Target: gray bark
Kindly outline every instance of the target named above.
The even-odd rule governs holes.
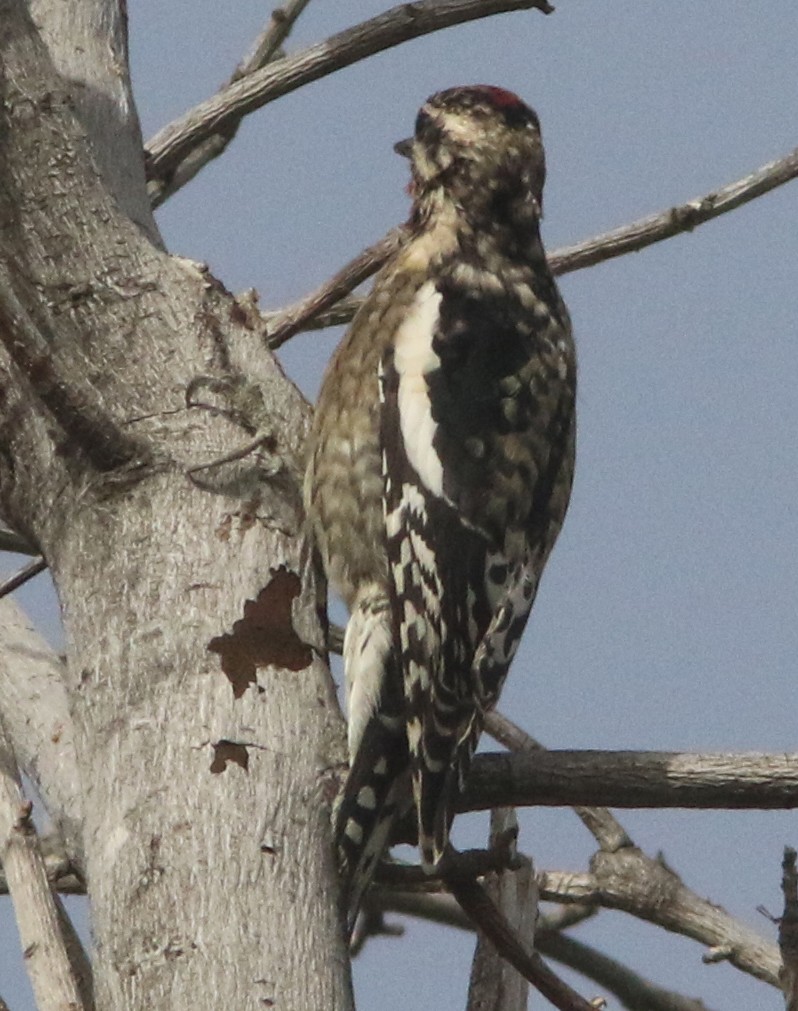
[[[0,601],[0,694],[4,719],[16,758],[33,783],[47,810],[58,838],[74,869],[82,875],[84,871],[82,832],[83,801],[75,755],[72,724],[64,681],[64,664],[36,631],[12,598],[5,598]]]
[[[128,71],[128,37],[124,3],[106,0],[82,0],[66,3],[61,0],[30,0],[30,11],[57,70],[69,90],[75,111],[85,130],[96,162],[107,188],[117,199],[122,210],[141,227],[152,241],[160,244],[160,236],[153,217],[147,190],[142,148],[143,142]]]
[[[104,1009],[263,1007],[350,1009],[349,965],[336,914],[336,877],[330,846],[329,809],[342,759],[340,716],[323,656],[312,571],[303,559],[297,477],[308,407],[264,349],[243,308],[204,270],[164,254],[142,214],[137,180],[116,172],[108,148],[110,118],[96,117],[58,75],[22,0],[0,0],[0,383],[4,392],[0,422],[0,510],[12,526],[41,549],[51,568],[60,598],[67,642],[66,683],[84,811],[82,833],[96,947],[93,960],[97,1007]],[[121,4],[96,2],[91,30],[104,33],[88,63],[105,47],[118,61]],[[103,94],[131,144],[138,130],[125,86]],[[233,463],[188,474],[190,468],[232,453],[265,425],[262,448]],[[217,377],[217,385],[196,385],[197,400],[214,400],[216,411],[186,404],[186,389],[197,375]],[[49,38],[72,30],[73,22],[47,21],[56,5],[36,6]],[[87,69],[71,70],[62,44],[59,66],[103,91]]]
[[[14,749],[0,719],[0,850],[9,891],[13,901],[21,943],[26,953],[26,961],[38,1007],[45,1011],[61,1011],[66,1008],[82,1011],[90,1005],[90,993],[85,972],[82,987],[80,979],[72,967],[76,961],[85,964],[74,936],[70,938],[74,949],[70,953],[64,928],[66,924],[60,901],[50,890],[43,855],[31,819],[31,804],[23,799]]]

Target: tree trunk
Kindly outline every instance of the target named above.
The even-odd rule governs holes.
[[[95,119],[56,72],[22,0],[0,0],[0,410],[0,494],[6,519],[40,547],[51,568],[60,598],[67,642],[67,685],[84,810],[83,840],[95,942],[95,995],[100,1009],[351,1008],[348,960],[336,913],[336,875],[330,843],[329,811],[343,757],[340,717],[325,662],[313,573],[304,558],[297,481],[308,408],[262,345],[250,312],[199,267],[164,255],[140,205],[143,172],[115,172],[106,128],[86,137]],[[118,59],[122,4],[94,3],[93,30],[107,26],[106,48]],[[264,436],[259,449],[236,461],[188,473],[251,442],[256,427]],[[139,130],[134,114],[116,119],[129,141]],[[104,96],[121,108],[130,97],[126,85]],[[53,36],[65,52],[64,22]],[[101,92],[101,71],[91,85]]]

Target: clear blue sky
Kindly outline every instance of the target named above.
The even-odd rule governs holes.
[[[798,450],[798,181],[694,233],[561,280],[574,319],[580,361],[578,469],[572,506],[501,707],[550,747],[795,751],[795,670],[798,653]],[[305,88],[251,116],[228,152],[159,212],[161,226],[171,251],[203,261],[233,290],[256,287],[267,307],[278,307],[308,291],[407,214],[406,165],[392,153],[392,142],[409,134],[417,106],[434,90],[457,84],[491,82],[516,90],[540,113],[549,166],[544,237],[550,250],[709,191],[796,147],[798,8],[788,3],[561,1],[555,15],[509,14],[416,41]],[[621,821],[652,856],[659,848],[690,885],[773,939],[776,929],[755,910],[761,903],[778,914],[781,847],[798,842],[794,813],[622,812]],[[250,45],[270,7],[259,2],[131,0],[130,9],[135,84],[145,136],[216,90]],[[419,1011],[463,1008],[472,939],[409,922],[404,940],[372,940],[355,966],[360,1008],[405,1011],[408,986]],[[703,967],[700,946],[611,912],[576,933],[655,979],[720,1009],[781,1009],[781,995],[724,965]],[[541,867],[582,869],[593,849],[592,840],[571,813],[531,811],[522,818],[522,844]],[[289,42],[292,51],[386,8],[384,0],[314,0]],[[296,337],[281,356],[291,376],[313,397],[336,332]],[[19,975],[17,950],[10,941],[0,948],[0,992],[16,1011],[33,1007]],[[58,637],[51,596],[41,578],[20,595],[52,639]],[[478,818],[458,836],[474,845],[484,838],[485,822]]]

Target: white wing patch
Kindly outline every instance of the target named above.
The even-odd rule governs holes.
[[[398,408],[400,428],[405,451],[409,462],[428,491],[439,497],[443,497],[443,468],[433,445],[437,427],[432,416],[426,376],[440,366],[440,360],[432,346],[442,296],[436,289],[434,283],[429,281],[421,286],[403,322],[397,330],[394,351],[394,364],[398,377]]]

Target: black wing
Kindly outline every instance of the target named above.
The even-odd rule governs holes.
[[[558,296],[551,306],[531,296],[528,286],[515,299],[505,290],[492,294],[467,291],[445,278],[423,285],[383,364],[381,429],[394,641],[403,676],[411,770],[423,861],[435,865],[446,848],[453,810],[482,729],[485,711],[495,704],[531,608],[540,575],[564,516],[572,475],[575,372],[568,320]]]

